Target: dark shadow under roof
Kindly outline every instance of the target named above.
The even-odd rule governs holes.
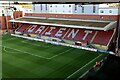
[[[111,27],[111,26],[114,27],[115,21],[114,22],[106,21],[97,21],[93,20],[95,21],[91,20],[87,20],[73,19],[67,19],[53,18],[36,18],[30,17],[32,18],[28,17],[22,17],[24,18],[19,18],[14,20],[10,20],[11,22],[15,22],[28,23],[35,24],[46,25],[59,26],[68,27],[79,28],[92,29],[105,30],[107,27],[107,29]]]

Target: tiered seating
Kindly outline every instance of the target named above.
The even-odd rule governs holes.
[[[20,27],[17,31],[20,32],[22,32],[26,30],[30,25],[29,24],[25,24],[21,26]]]
[[[80,31],[78,28],[72,29],[74,28],[70,28],[69,32],[67,34],[64,38],[64,39],[71,40],[79,40],[80,38],[79,39],[80,35],[78,34],[84,31]],[[82,34],[81,33],[81,35],[82,35]],[[79,36],[79,37],[78,38],[78,36]]]
[[[80,41],[83,42],[90,42],[93,37],[94,36],[96,31],[85,30],[84,35],[83,34],[81,39],[80,37]],[[88,34],[87,35],[87,33],[88,33]]]
[[[25,24],[17,30],[19,31],[17,32],[23,32],[27,34],[39,34],[39,35],[52,37],[65,39],[69,40],[73,40],[82,42],[87,43],[87,42],[91,42],[95,44],[99,44],[107,46],[107,43],[108,45],[110,39],[112,36],[114,31],[113,30],[105,31],[101,31],[89,30],[74,28],[57,27],[53,26],[49,26],[35,25],[34,25]]]
[[[113,30],[108,30],[110,31],[98,31],[98,32],[92,43],[97,44],[99,44],[107,46],[107,45],[109,42],[109,41],[111,38],[113,34]]]
[[[41,30],[41,26],[39,25],[32,25],[28,27],[28,28],[25,32],[25,33],[30,34],[41,34],[42,31],[39,31],[39,27]],[[44,27],[45,27],[45,26],[44,25]],[[43,30],[44,30],[44,29],[43,28]]]
[[[59,29],[56,33],[54,37],[58,38],[62,38],[66,33],[68,30],[68,28],[59,28]]]
[[[72,27],[68,33],[69,34],[65,36],[65,39],[72,40],[74,40],[82,42],[84,41],[85,42],[90,42],[90,41],[94,35],[96,31],[92,31],[83,29],[74,29]],[[70,33],[73,32],[74,32],[74,34]]]
[[[46,31],[41,35],[46,36],[56,37],[55,36],[56,33],[59,29],[59,27],[55,27],[51,26],[53,27],[48,27]]]

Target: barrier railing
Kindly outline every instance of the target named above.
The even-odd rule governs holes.
[[[58,45],[67,46],[71,47],[76,48],[87,50],[97,52],[97,49],[84,47],[75,45],[68,44],[59,42],[57,42],[46,40],[34,38],[24,36],[13,34],[10,35],[14,36],[19,37],[31,40],[40,41],[44,42]]]

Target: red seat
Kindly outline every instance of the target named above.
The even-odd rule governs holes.
[[[21,27],[16,31],[21,32],[22,32],[30,26],[29,24],[23,24],[25,25],[21,25],[23,26]]]
[[[97,44],[99,44],[107,46],[107,45],[109,42],[112,36],[114,31],[112,30],[108,30],[110,31],[98,31],[98,32],[92,43]]]
[[[113,30],[105,31],[100,31],[90,30],[75,28],[66,28],[60,27],[50,26],[52,27],[48,26],[36,25],[25,24],[17,30],[20,32],[23,32],[24,30],[24,33],[41,34],[39,35],[48,36],[59,38],[64,38],[64,39],[77,41],[84,42],[91,42],[91,40],[93,44],[99,44],[107,46],[107,45],[109,42],[111,38],[114,31]]]
[[[49,26],[45,29],[48,29],[41,35],[48,36],[54,37],[56,33],[59,29],[59,27],[49,27]],[[49,33],[50,31],[50,35]]]

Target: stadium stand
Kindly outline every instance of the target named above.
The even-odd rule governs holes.
[[[25,25],[20,26],[20,28],[17,28],[19,29],[15,31],[20,32],[26,34],[33,34],[37,35],[50,37],[62,39],[66,40],[79,41],[79,42],[89,44],[87,43],[95,44],[99,44],[104,46],[108,46],[108,44],[111,40],[111,38],[113,35],[114,31],[113,29],[111,30],[106,31],[100,30],[91,30],[79,28],[68,28],[64,27],[52,26],[36,25],[30,24],[32,25],[28,24],[23,24]]]
[[[31,25],[26,29],[25,33],[27,34],[31,33],[32,34],[40,34],[40,30],[39,32],[36,32],[39,28],[41,26],[37,25]]]
[[[27,36],[41,39],[46,40],[61,42],[67,43],[68,44],[77,45],[85,47],[93,48],[103,50],[109,50],[111,46],[112,42],[116,38],[112,38],[115,36],[115,28],[117,23],[115,22],[117,21],[100,20],[77,19],[73,18],[74,19],[66,18],[61,18],[43,17],[34,17],[27,16],[19,18],[18,18],[14,20],[10,20],[10,22],[18,22],[24,24],[21,28],[17,28],[20,30],[16,30],[16,34],[18,31],[18,34],[25,34],[25,36]],[[25,27],[23,27],[27,24],[25,23],[29,24],[29,27],[27,27],[28,25]]]
[[[97,44],[105,45],[105,47],[108,43],[113,34],[114,31],[112,30],[108,30],[110,31],[98,31],[98,32],[92,43]]]
[[[30,26],[28,24],[24,24],[20,26],[17,30],[18,32],[22,32],[27,29],[25,28],[28,28]]]

